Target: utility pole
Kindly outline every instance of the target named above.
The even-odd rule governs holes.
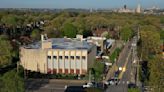
[[[89,71],[89,83],[91,83],[91,68]]]
[[[139,61],[140,61],[138,57],[137,60],[137,87],[139,83]],[[138,25],[137,36],[137,38],[136,45],[139,40],[140,38],[140,29]],[[136,48],[136,58],[137,56],[137,46]]]

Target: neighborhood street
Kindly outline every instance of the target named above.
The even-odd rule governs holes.
[[[71,86],[77,86],[75,87],[82,86],[85,82],[86,81],[76,80],[63,80],[57,79],[59,80],[55,79],[30,79],[26,81],[27,85],[26,83],[26,92],[63,92],[65,91],[65,87],[68,87],[68,85]]]
[[[124,48],[122,52],[120,54],[118,61],[117,60],[116,64],[118,67],[126,68],[122,70],[124,71],[121,72],[119,78],[120,76],[120,80],[118,84],[119,85],[113,85],[109,86],[107,90],[105,91],[108,92],[127,92],[128,86],[128,85],[131,81],[132,74],[131,72],[132,68],[131,70],[132,66],[132,51],[131,53],[132,49],[131,51],[132,47],[131,44],[133,43],[134,39],[130,40],[132,41],[127,42],[127,43]]]

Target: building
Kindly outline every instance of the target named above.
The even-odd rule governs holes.
[[[102,51],[103,52],[105,48],[106,42],[106,38],[104,37],[90,37],[86,38],[86,40],[87,42],[95,44],[97,47],[97,51]]]
[[[87,37],[89,38],[85,38],[84,40],[90,43],[92,43],[96,45],[97,49],[96,59],[97,58],[101,58],[101,56],[105,53],[111,52],[110,51],[111,47],[114,46],[115,42],[115,40],[113,39],[108,39],[104,37]]]
[[[136,9],[128,9],[126,5],[124,5],[124,7],[117,10],[116,12],[121,13],[141,13],[141,7],[139,3]]]
[[[22,46],[20,49],[20,55],[21,65],[27,70],[44,73],[47,74],[63,73],[64,74],[78,74],[82,75],[87,73],[89,68],[91,68],[94,62],[96,55],[97,50],[95,45],[91,43],[85,42],[87,41],[82,40],[82,36],[76,36],[78,37],[73,39],[67,38],[54,38],[48,39],[46,36],[42,35],[41,40],[41,42],[37,42],[30,44],[26,46]]]
[[[141,7],[139,3],[138,6],[136,9],[136,13],[141,13]]]
[[[124,5],[124,7],[119,9],[118,12],[121,13],[134,13],[134,10],[128,9],[126,5]]]

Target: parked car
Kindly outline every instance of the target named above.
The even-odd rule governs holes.
[[[132,83],[129,83],[128,86],[128,88],[136,88],[136,84]]]
[[[92,87],[94,86],[92,82],[90,82],[85,84],[84,83],[83,88],[87,88]]]
[[[112,78],[104,83],[107,85],[117,85],[119,82],[121,80],[116,77],[115,77],[113,78]]]

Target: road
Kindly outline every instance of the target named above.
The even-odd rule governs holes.
[[[130,83],[132,75],[131,71],[132,69],[132,49],[131,51],[132,47],[131,45],[134,41],[134,39],[130,40],[132,41],[127,42],[127,43],[120,54],[118,61],[116,63],[117,66],[120,67],[125,68],[125,71],[121,72],[119,78],[120,76],[120,80],[118,84],[119,85],[113,85],[108,87],[106,91],[107,92],[127,92],[128,88],[128,84]]]
[[[62,80],[58,79],[60,80],[52,79],[51,80],[45,79],[30,79],[26,81],[26,92],[64,92],[65,90],[66,85],[73,86],[80,86],[84,84],[85,82],[86,81],[72,80]]]

